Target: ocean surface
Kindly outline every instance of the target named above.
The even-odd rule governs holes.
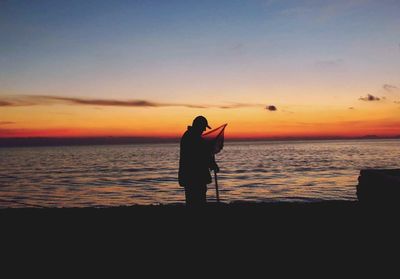
[[[116,206],[140,204],[164,204],[184,202],[184,191],[178,184],[177,177],[179,158],[179,144],[149,144],[82,146],[40,147],[0,148],[0,208],[29,206],[60,207]],[[244,201],[300,201],[309,202],[325,200],[355,200],[357,180],[361,168],[400,168],[400,140],[331,140],[329,141],[276,141],[254,142],[227,142],[221,153],[217,154],[217,161],[221,170],[218,176],[221,200],[225,202]],[[207,197],[210,202],[215,200],[215,183],[209,185]]]

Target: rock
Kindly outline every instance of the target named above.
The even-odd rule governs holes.
[[[364,169],[360,171],[360,175],[358,178],[357,192],[357,196],[359,201],[365,203],[394,203],[392,202],[399,203],[400,193],[400,169]]]

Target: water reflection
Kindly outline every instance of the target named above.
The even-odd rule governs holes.
[[[93,146],[17,148],[0,149],[0,207],[14,207],[23,206],[15,202],[57,207],[84,206],[111,206],[139,204],[174,203],[184,201],[184,195],[177,182],[177,173],[179,153],[177,144],[158,145],[143,145]],[[218,154],[220,168],[219,181],[222,200],[228,201],[269,201],[298,200],[307,201],[333,199],[350,200],[356,199],[355,186],[360,169],[371,167],[400,168],[400,163],[397,159],[400,155],[399,140],[369,140],[365,141],[262,142],[227,143],[222,153]],[[215,195],[213,185],[209,185],[208,199],[213,199]]]

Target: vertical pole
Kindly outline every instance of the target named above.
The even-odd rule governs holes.
[[[216,189],[216,193],[217,203],[220,203],[219,194],[218,183],[217,178],[217,174],[215,170],[214,169],[215,184]]]

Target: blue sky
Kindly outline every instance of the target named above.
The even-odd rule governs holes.
[[[351,75],[353,70],[378,79],[392,80],[399,74],[400,32],[400,1],[5,1],[0,4],[0,29],[1,79],[3,90],[56,94],[75,93],[94,95],[103,94],[117,84],[132,87],[159,98],[163,98],[161,90],[154,87],[154,82],[158,82],[181,98],[185,95],[184,90],[190,88],[207,92],[213,88],[219,90],[243,84],[263,87],[266,83],[279,85],[287,81],[297,82],[293,75],[304,74],[301,81],[307,83],[311,76],[320,75],[322,81],[328,84],[347,80],[339,75],[337,70],[349,70],[351,77],[359,82],[359,74]],[[101,79],[105,87],[105,92],[93,91],[100,82],[92,79]],[[114,93],[123,97],[131,93],[126,89]],[[328,72],[321,75],[320,70]]]

